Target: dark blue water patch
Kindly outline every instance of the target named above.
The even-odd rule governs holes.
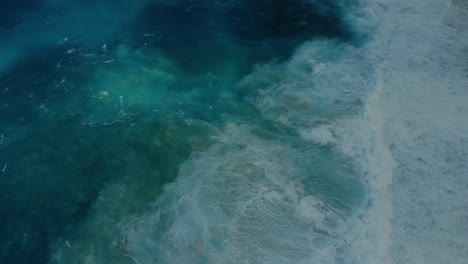
[[[202,130],[191,130],[178,116],[162,116],[135,120],[130,123],[116,123],[112,125],[99,127],[77,126],[73,122],[50,133],[30,138],[0,148],[0,159],[2,163],[0,182],[0,235],[2,239],[0,246],[0,263],[48,263],[51,245],[68,232],[72,232],[87,215],[91,207],[106,184],[130,175],[142,181],[142,186],[152,186],[152,190],[141,196],[140,206],[135,206],[134,211],[140,210],[147,204],[154,200],[165,184],[173,180],[177,173],[179,164],[186,159],[193,149],[194,145],[188,142],[188,134],[195,135],[200,139],[208,135]]]
[[[306,40],[320,37],[350,40],[352,35],[351,29],[343,21],[343,9],[331,1],[273,0],[208,1],[202,3],[198,1],[180,0],[178,1],[151,1],[141,9],[130,29],[133,37],[130,41],[136,46],[144,46],[163,50],[168,56],[190,72],[215,71],[235,61],[240,73],[244,73],[248,71],[253,63],[270,60],[274,58],[284,59],[290,55],[294,48]]]
[[[334,1],[282,0],[258,0],[254,1],[241,1],[239,8],[234,8],[228,12],[232,13],[232,21],[230,24],[230,31],[244,39],[255,40],[282,38],[312,38],[317,36],[334,37],[346,39],[350,33],[348,28],[342,23],[343,11]]]
[[[13,28],[22,21],[24,21],[30,12],[38,9],[44,5],[45,0],[2,0],[0,3],[0,30],[5,29],[11,29]]]

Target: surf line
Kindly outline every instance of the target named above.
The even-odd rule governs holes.
[[[367,149],[368,179],[372,189],[370,190],[373,197],[372,207],[368,213],[370,227],[368,234],[377,240],[372,246],[373,257],[369,256],[371,263],[375,263],[390,264],[394,263],[391,252],[392,246],[392,230],[391,221],[393,217],[393,208],[389,186],[393,183],[394,171],[397,164],[388,145],[385,141],[384,127],[385,121],[385,116],[382,110],[382,103],[381,98],[385,88],[384,70],[385,62],[378,68],[378,78],[376,87],[367,98],[364,116],[371,134],[370,143]]]

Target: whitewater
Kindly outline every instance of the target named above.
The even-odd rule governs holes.
[[[249,98],[265,117],[297,131],[306,140],[342,154],[368,186],[348,188],[362,188],[368,191],[367,197],[358,202],[338,201],[357,211],[344,212],[332,207],[318,195],[311,194],[304,182],[310,161],[321,154],[291,148],[290,143],[280,144],[259,138],[253,125],[241,125],[231,121],[215,134],[215,144],[205,152],[193,155],[181,167],[176,182],[169,185],[155,203],[153,210],[140,216],[126,219],[120,223],[121,245],[134,263],[464,263],[468,257],[467,178],[468,85],[466,73],[467,5],[461,1],[369,1],[361,4],[347,19],[370,38],[357,48],[329,41],[312,41],[302,45],[287,63],[261,65],[237,84],[242,89],[249,89],[253,86],[263,86],[256,96]],[[329,110],[333,100],[351,101],[360,96],[364,98],[362,107],[349,115],[335,109]],[[324,108],[318,116],[303,109],[308,104]],[[344,169],[329,165],[324,170],[330,175]],[[337,180],[348,184],[346,177]]]
[[[89,14],[89,21],[83,21],[75,6],[62,7],[62,1],[48,1],[48,5],[76,15],[57,17],[58,28],[37,28],[25,23],[19,30],[0,32],[10,40],[0,43],[0,74],[0,83],[6,97],[0,99],[7,114],[1,114],[1,184],[12,190],[25,183],[18,199],[12,194],[2,196],[0,207],[11,203],[39,213],[17,215],[15,210],[3,209],[1,234],[14,242],[2,244],[0,260],[27,262],[28,245],[37,236],[48,237],[40,255],[48,263],[175,263],[248,263],[341,264],[466,263],[468,256],[468,2],[463,0],[420,0],[302,1],[284,14],[273,8],[279,17],[300,22],[288,28],[264,18],[263,9],[238,1],[156,1],[128,3],[118,9],[91,33],[86,32],[93,19],[113,4],[87,5],[82,14]],[[15,88],[14,70],[29,71],[27,67],[13,67],[36,38],[41,45],[55,47],[44,61],[53,60],[50,89],[61,94],[35,100],[31,125],[24,125],[24,100],[43,98],[31,91],[9,95]],[[258,12],[260,29],[238,22]],[[151,18],[158,23],[184,21],[155,30],[147,26]],[[44,82],[44,78],[20,74],[18,78],[37,78],[21,87]],[[200,31],[193,30],[193,21],[203,21]],[[237,8],[237,4],[256,10],[249,13]],[[44,223],[28,225],[26,217]],[[220,20],[225,16],[236,12],[231,21]],[[46,200],[64,200],[49,207]],[[130,24],[132,15],[145,17]],[[10,105],[21,105],[20,110],[9,110]],[[52,198],[43,193],[54,189]],[[73,31],[61,24],[73,24]],[[83,81],[82,75],[93,76]]]

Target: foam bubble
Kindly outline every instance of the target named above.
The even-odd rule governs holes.
[[[336,143],[336,139],[333,133],[333,129],[332,126],[328,125],[322,125],[314,128],[310,130],[301,130],[300,133],[302,137],[306,139],[321,145],[327,145]]]

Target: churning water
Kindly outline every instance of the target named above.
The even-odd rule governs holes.
[[[325,263],[344,264],[465,263],[468,258],[468,3],[461,0],[76,0],[2,0],[0,12],[0,263],[94,263],[98,264],[203,263]]]

